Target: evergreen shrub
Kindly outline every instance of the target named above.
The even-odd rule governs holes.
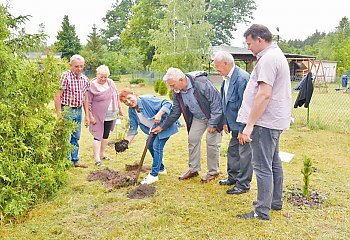
[[[131,85],[132,84],[141,84],[145,82],[144,79],[138,78],[137,79],[133,79],[129,81]]]
[[[26,47],[38,40],[40,36],[22,34],[20,38],[16,38],[9,32],[16,30],[16,24],[23,22],[24,18],[15,18],[11,16],[6,8],[0,5],[0,97],[0,157],[1,161],[0,168],[0,221],[20,217],[34,204],[50,197],[68,180],[66,171],[69,166],[67,159],[68,154],[71,148],[68,139],[75,126],[71,121],[56,120],[52,102],[55,94],[59,88],[59,77],[62,69],[69,65],[50,56],[46,59],[40,59],[40,63],[23,58]]]
[[[159,87],[162,81],[160,80],[156,80],[154,84],[154,90],[157,94],[158,93]]]
[[[160,85],[159,83],[158,93],[162,96],[166,95],[168,92],[167,84],[163,81],[161,81]]]

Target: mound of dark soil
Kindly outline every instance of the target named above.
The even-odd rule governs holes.
[[[106,168],[108,169],[93,171],[87,176],[88,181],[100,181],[107,187],[113,189],[117,189],[121,188],[135,185],[136,170],[129,171],[128,173],[122,173]],[[139,198],[137,199],[153,196],[156,191],[155,187],[146,185],[141,185],[136,188],[132,190],[128,193],[128,197],[132,199]]]
[[[105,183],[106,186],[114,189],[118,189],[124,187],[133,186],[135,183],[135,178],[128,175],[124,175],[119,178],[112,179],[112,180]]]
[[[112,170],[107,168],[108,169],[99,170],[90,172],[90,173],[87,178],[89,182],[90,181],[94,181],[99,180],[103,182],[105,182],[111,180],[120,176],[120,173],[117,171]]]
[[[139,163],[136,163],[132,164],[125,164],[125,170],[129,172],[132,171],[134,171],[138,169]],[[148,166],[142,166],[141,170],[142,172],[146,172],[152,168]]]
[[[128,195],[128,198],[135,199],[139,199],[147,197],[149,197],[153,196],[156,191],[155,187],[147,185],[140,185],[140,186],[130,191]]]
[[[306,197],[303,196],[302,193],[301,189],[297,188],[296,189],[289,191],[289,195],[287,198],[288,202],[289,202],[294,206],[299,206],[320,207],[322,204],[326,199],[326,195],[323,193],[322,193],[315,191],[311,191],[311,192],[310,196]]]
[[[104,185],[110,188],[117,189],[134,185],[134,176],[127,174],[122,173],[107,168],[107,169],[100,170],[89,172],[91,173],[87,176],[88,181],[99,181],[103,182]]]
[[[124,152],[127,148],[128,150],[128,147],[129,141],[125,139],[115,142],[114,146],[115,148],[116,153],[120,152]]]

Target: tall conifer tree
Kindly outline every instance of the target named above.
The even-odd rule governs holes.
[[[62,52],[62,57],[69,59],[72,55],[76,54],[80,51],[82,47],[79,39],[76,33],[75,26],[70,24],[69,19],[67,15],[65,15],[63,19],[61,32],[60,30],[57,35],[57,40],[54,44],[56,51],[61,52]]]

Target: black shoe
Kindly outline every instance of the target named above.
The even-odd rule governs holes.
[[[271,206],[271,210],[273,210],[277,211],[282,210],[282,206]]]
[[[282,210],[282,206],[271,206],[271,210],[275,210],[276,211]],[[253,205],[256,206],[257,205],[257,201],[253,201]]]
[[[230,186],[235,184],[236,183],[227,179],[223,179],[225,180],[220,180],[219,183],[219,185],[225,185]]]
[[[270,220],[267,218],[263,218],[256,214],[255,211],[251,211],[251,212],[243,214],[239,214],[235,216],[238,218],[247,219],[255,219],[266,220]]]
[[[235,187],[232,188],[227,190],[226,193],[229,194],[241,194],[245,193],[249,191],[249,189],[247,190],[241,189],[235,186]]]

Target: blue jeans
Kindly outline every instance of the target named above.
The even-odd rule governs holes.
[[[164,147],[169,137],[167,138],[159,139],[159,136],[156,134],[154,134],[150,142],[149,147],[148,147],[153,159],[151,174],[153,176],[158,176],[158,172],[164,170],[165,168],[163,162],[162,163],[163,157],[163,153]]]
[[[270,129],[259,126],[254,126],[254,129],[251,135],[252,141],[250,143],[252,151],[252,164],[256,175],[258,192],[257,199],[257,203],[255,206],[255,212],[261,217],[265,219],[270,219],[270,214],[271,206],[276,207],[282,207],[283,173],[281,160],[279,157],[279,138],[282,131],[280,130]]]
[[[65,119],[68,118],[77,123],[77,128],[73,132],[70,137],[70,143],[73,147],[73,149],[71,153],[68,157],[69,161],[70,159],[75,165],[79,160],[78,154],[79,150],[79,141],[81,133],[82,112],[82,108],[69,108],[69,112],[68,116],[65,117]],[[63,111],[65,106],[62,106],[62,111]]]

